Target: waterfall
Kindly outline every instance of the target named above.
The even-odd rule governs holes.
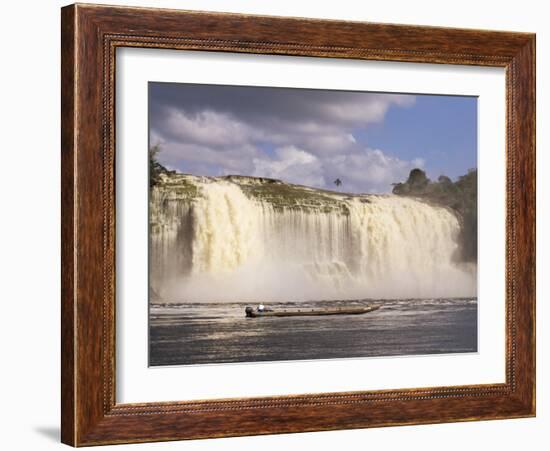
[[[251,178],[233,179],[181,176],[152,189],[150,203],[150,282],[155,291],[165,300],[173,302],[230,301],[285,301],[380,298],[408,298],[476,296],[476,268],[456,262],[460,222],[450,210],[405,197],[389,195],[345,195],[278,183],[274,184]]]

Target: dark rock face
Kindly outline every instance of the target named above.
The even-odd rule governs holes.
[[[477,262],[477,169],[472,169],[466,175],[460,176],[455,183],[447,176],[441,175],[436,182],[432,182],[421,169],[416,168],[412,170],[406,182],[395,184],[392,193],[398,195],[402,195],[420,198],[452,209],[456,212],[461,220],[460,253],[457,258],[460,262]]]

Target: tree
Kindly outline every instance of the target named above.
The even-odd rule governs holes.
[[[410,185],[412,191],[420,191],[427,187],[430,181],[427,177],[425,171],[418,168],[416,168],[410,171],[409,177],[406,183]]]
[[[342,183],[342,182],[338,177],[334,182],[334,183],[338,188]]]
[[[149,181],[151,187],[155,185],[159,182],[160,174],[167,172],[166,168],[158,162],[157,156],[161,151],[160,145],[156,145],[149,148]]]

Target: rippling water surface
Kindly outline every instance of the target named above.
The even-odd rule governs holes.
[[[477,300],[473,298],[456,299],[425,299],[377,301],[347,301],[280,303],[268,304],[273,308],[348,306],[370,305],[374,302],[381,304],[382,308],[374,312],[361,315],[343,315],[327,316],[246,318],[244,312],[246,303],[207,303],[169,304],[152,306],[150,310],[150,341],[149,360],[151,366],[217,363],[318,359],[477,352]]]

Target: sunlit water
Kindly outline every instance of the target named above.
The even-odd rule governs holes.
[[[382,309],[362,315],[343,315],[327,316],[246,318],[244,311],[247,303],[196,303],[153,305],[150,309],[150,340],[149,361],[151,366],[217,363],[273,361],[409,355],[477,352],[477,298],[472,298],[448,299],[421,299],[366,301],[337,301],[286,303],[269,303],[274,308],[345,306],[361,306],[380,302]]]

